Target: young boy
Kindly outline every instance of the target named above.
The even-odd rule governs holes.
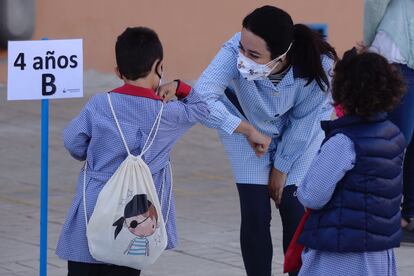
[[[158,132],[151,148],[144,154],[143,159],[149,166],[158,195],[164,195],[160,200],[164,219],[169,209],[167,226],[168,242],[167,249],[174,248],[177,244],[174,201],[169,193],[171,186],[170,170],[168,168],[171,149],[177,140],[195,123],[209,115],[206,103],[184,83],[177,80],[160,88],[163,64],[163,49],[157,34],[150,29],[144,27],[126,28],[118,38],[115,46],[117,67],[116,74],[124,81],[124,85],[111,91],[111,100],[132,155],[138,155],[142,150],[162,104],[163,97],[168,98],[174,93],[179,100],[165,103]],[[64,145],[74,158],[88,163],[86,199],[88,218],[92,213],[100,191],[127,155],[109,106],[106,93],[100,93],[91,98],[78,116],[72,120],[64,131]],[[59,257],[68,261],[68,276],[97,275],[141,275],[139,270],[99,262],[90,255],[88,247],[82,197],[83,193],[83,171],[79,176],[76,193],[61,233],[56,252]],[[168,192],[161,193],[162,189]]]
[[[405,91],[401,76],[393,66],[389,64],[385,58],[377,54],[367,52],[357,54],[355,49],[346,53],[343,59],[336,64],[333,77],[332,94],[335,104],[341,107],[343,116],[336,120],[322,123],[322,127],[325,131],[326,137],[303,182],[297,191],[297,197],[304,206],[312,210],[299,240],[305,247],[302,256],[302,266],[299,275],[365,275],[369,276],[384,275],[396,275],[396,262],[393,248],[399,246],[401,237],[400,221],[401,217],[400,208],[402,193],[402,169],[403,155],[406,143],[403,135],[397,126],[387,119],[387,112],[391,111],[399,102]]]

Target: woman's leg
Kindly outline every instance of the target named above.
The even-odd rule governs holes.
[[[408,146],[405,156],[403,172],[404,176],[403,185],[404,183],[404,189],[403,193],[404,197],[402,208],[402,214],[404,218],[414,218],[414,147],[413,143],[414,121],[414,70],[404,65],[396,65],[400,68],[405,80],[407,87],[407,92],[399,105],[389,115],[389,119],[398,126],[406,138]]]
[[[402,99],[400,103],[389,115],[389,119],[400,128],[401,131],[404,135],[408,145],[411,141],[413,136],[414,128],[414,74],[414,70],[409,68],[405,65],[397,65],[400,69],[407,87],[407,92]]]
[[[402,208],[402,216],[405,218],[414,218],[414,145],[413,140],[409,145],[406,151],[405,155],[403,171],[403,194],[404,196]],[[414,110],[414,105],[413,108]]]
[[[240,236],[241,248],[244,264],[248,276],[270,276],[271,274],[273,252],[270,231],[271,210],[270,199],[267,185],[237,184],[239,194],[241,210],[241,227]]]
[[[279,207],[279,210],[282,222],[283,232],[283,249],[285,253],[300,221],[304,213],[304,208],[302,204],[298,200],[296,194],[297,187],[294,185],[290,185],[285,187],[282,196],[281,203]],[[296,273],[289,273],[290,276],[298,275],[297,271]]]

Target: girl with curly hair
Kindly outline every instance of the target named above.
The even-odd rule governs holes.
[[[398,70],[383,57],[377,54],[368,52],[358,53],[354,49],[345,53],[344,58],[335,65],[332,92],[334,102],[342,107],[344,114],[340,119],[321,122],[326,135],[318,154],[315,158],[301,186],[298,187],[297,195],[300,202],[306,207],[312,209],[298,242],[306,246],[302,254],[302,267],[299,275],[396,275],[396,264],[393,248],[399,246],[401,237],[401,219],[400,206],[402,194],[402,169],[403,155],[406,144],[404,136],[396,125],[387,119],[387,112],[392,110],[397,105],[405,92],[405,88]]]

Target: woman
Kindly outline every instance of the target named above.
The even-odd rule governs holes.
[[[270,231],[271,210],[270,197],[275,201],[281,215],[283,227],[283,248],[286,249],[304,211],[303,207],[296,198],[296,188],[301,182],[324,136],[320,128],[320,121],[329,118],[332,111],[331,98],[328,92],[330,79],[329,72],[334,61],[337,57],[334,49],[318,35],[302,24],[294,25],[290,16],[283,10],[270,6],[264,6],[255,10],[244,18],[242,30],[225,43],[217,55],[201,76],[194,89],[204,95],[209,105],[210,117],[204,123],[207,127],[217,128],[231,163],[239,194],[241,209],[241,250],[247,274],[256,276],[271,275],[272,247]]]
[[[401,222],[402,226],[405,230],[403,240],[409,242],[414,242],[414,143],[412,138],[414,131],[414,89],[414,25],[412,19],[414,8],[414,0],[365,0],[364,31],[364,41],[366,45],[370,46],[369,50],[382,55],[391,63],[397,66],[403,75],[407,88],[407,93],[400,103],[390,115],[390,120],[398,126],[405,136],[408,147],[405,155],[403,181],[404,185],[402,211],[403,218]]]

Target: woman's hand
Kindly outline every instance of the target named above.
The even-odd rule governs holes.
[[[177,81],[171,81],[160,86],[157,90],[157,95],[163,99],[163,102],[167,102],[171,100],[176,94],[178,83]]]
[[[272,168],[269,179],[268,187],[269,189],[269,193],[271,197],[275,202],[276,203],[276,207],[279,208],[281,201],[282,196],[287,176],[286,174],[280,171],[273,167]]]
[[[268,150],[269,146],[271,142],[271,138],[261,133],[255,129],[250,133],[246,136],[246,137],[250,145],[253,149],[258,157],[262,157]]]
[[[258,157],[262,157],[268,150],[269,146],[271,142],[271,138],[263,134],[256,130],[253,126],[248,123],[244,121],[242,121],[239,126],[235,131],[239,133],[241,133],[245,135],[250,145],[255,152]]]

